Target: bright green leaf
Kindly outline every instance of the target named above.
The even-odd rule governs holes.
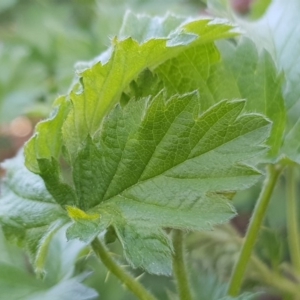
[[[73,160],[82,144],[83,140],[89,135],[94,135],[98,129],[104,116],[111,110],[118,101],[123,89],[145,68],[152,68],[175,56],[193,46],[212,42],[217,39],[231,37],[237,35],[235,28],[226,21],[207,18],[195,20],[186,20],[169,15],[163,18],[156,18],[152,22],[145,16],[140,18],[135,22],[145,22],[146,29],[150,27],[148,37],[143,33],[141,37],[134,32],[129,34],[140,39],[140,43],[132,37],[124,39],[123,34],[113,40],[111,50],[106,57],[82,73],[80,82],[73,89],[69,97],[72,103],[72,108],[62,127],[62,132],[69,158]],[[40,158],[48,158],[50,152],[54,159],[58,157],[57,149],[50,145],[48,154],[43,147],[41,151],[36,145],[40,145],[36,140],[41,136],[47,139],[47,144],[59,145],[60,137],[54,139],[47,133],[48,123],[60,124],[59,120],[63,114],[69,100],[65,98],[60,105],[56,119],[44,122],[44,127],[39,129],[39,135],[32,139],[26,149],[26,165],[32,171],[38,173],[38,163],[33,160]],[[132,18],[137,18],[132,14],[128,14],[124,24],[124,29]],[[40,154],[45,152],[45,157],[38,154],[36,158],[32,151],[36,151]],[[134,30],[141,30],[138,24]],[[186,40],[186,36],[193,37]],[[151,30],[155,26],[156,30]],[[171,28],[170,24],[175,27]]]

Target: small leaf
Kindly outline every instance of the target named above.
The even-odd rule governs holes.
[[[67,206],[68,215],[75,222],[67,229],[67,236],[68,240],[74,239],[78,239],[87,243],[90,243],[101,232],[108,228],[111,222],[111,218],[106,214],[101,215],[97,213],[88,214],[81,210],[75,207]]]
[[[81,210],[75,207],[70,206],[66,206],[67,211],[70,218],[74,219],[76,221],[92,221],[96,220],[100,218],[100,215],[98,214],[88,214]]]
[[[164,231],[154,226],[148,226],[143,221],[141,224],[137,223],[115,225],[118,237],[123,247],[126,259],[136,268],[139,267],[145,269],[150,273],[155,274],[172,275],[172,245],[169,238]],[[147,255],[144,254],[147,250]]]

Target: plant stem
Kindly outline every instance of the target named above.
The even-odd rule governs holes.
[[[143,300],[156,300],[156,298],[149,292],[136,280],[114,261],[104,245],[96,238],[91,244],[94,251],[98,256],[109,271],[117,277],[138,299]]]
[[[268,165],[268,173],[262,190],[258,200],[255,207],[252,217],[250,221],[242,248],[237,262],[234,267],[234,269],[231,277],[228,291],[228,295],[235,297],[239,294],[243,278],[254,247],[255,243],[257,239],[260,228],[264,219],[267,208],[271,198],[272,193],[276,184],[278,178],[282,170],[282,166]]]
[[[182,231],[178,230],[174,230],[173,235],[173,244],[174,248],[173,263],[173,269],[174,275],[176,282],[180,300],[192,300],[192,293],[190,288],[187,270],[185,262],[185,256],[184,252],[183,241],[184,235]]]
[[[296,192],[296,182],[294,170],[293,166],[289,166],[287,173],[287,198],[286,202],[287,210],[287,225],[288,237],[289,249],[291,257],[291,261],[296,271],[300,274],[300,246],[298,220],[298,212]]]
[[[250,263],[251,261],[251,271],[249,275],[249,278],[263,285],[271,287],[283,295],[287,295],[295,297],[300,295],[300,291],[299,278],[288,266],[280,273],[271,269],[259,258],[254,254],[252,253]],[[199,240],[198,234],[194,234],[194,238],[190,239],[188,247],[195,248],[201,245],[202,237],[206,239],[210,239],[217,247],[222,248],[226,245],[227,241],[228,242],[242,248],[243,242],[243,238],[240,237],[236,229],[230,224],[225,224],[227,225],[222,225],[222,230],[218,232],[219,231],[209,232],[202,232]]]

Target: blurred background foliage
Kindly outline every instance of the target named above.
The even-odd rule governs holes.
[[[110,39],[118,33],[125,12],[128,8],[135,12],[156,15],[163,15],[168,11],[186,15],[194,15],[207,14],[205,1],[195,0],[81,0],[0,0],[0,162],[4,159],[13,156],[16,152],[31,135],[35,123],[48,115],[52,103],[57,96],[67,92],[75,75],[75,64],[79,61],[90,61],[110,45]],[[221,227],[208,237],[205,233],[195,233],[189,236],[188,241],[195,285],[198,289],[199,299],[216,300],[227,289],[222,282],[227,280],[234,260],[240,248],[240,236],[244,233],[260,189],[261,183],[251,189],[237,195],[234,200],[240,216],[233,220],[236,230],[231,227]],[[285,190],[285,183],[283,178],[275,191],[267,217],[266,224],[269,229],[264,229],[257,247],[257,256],[268,266],[278,269],[282,262],[289,259],[285,240],[286,228],[284,196]],[[83,252],[71,276],[75,276],[85,271],[92,271],[91,275],[85,279],[85,283],[98,291],[102,299],[134,299],[132,295],[123,288],[114,277],[110,276],[98,260],[92,255]],[[172,293],[174,287],[171,278],[145,275],[140,279],[161,299],[175,299]],[[237,0],[230,3],[236,11],[252,19],[260,18],[271,0],[246,1]],[[260,292],[260,285],[264,283],[264,279],[258,275],[255,266],[248,271],[247,287],[255,288]],[[22,261],[23,272],[33,275],[33,270],[27,257],[17,249],[16,264]],[[215,10],[229,3],[226,0],[209,1]],[[259,299],[282,299],[271,296],[277,288],[270,286],[268,296],[258,296]],[[120,246],[116,242],[112,246],[113,252],[122,260]],[[5,242],[3,237],[0,241],[0,250]],[[143,271],[135,270],[136,276],[140,276]],[[2,261],[8,258],[2,257]]]
[[[14,148],[18,148],[32,133],[32,127],[24,116],[29,117],[33,124],[39,119],[47,116],[52,103],[57,96],[66,93],[74,77],[75,67],[76,62],[92,60],[110,45],[110,39],[118,33],[125,11],[131,9],[138,13],[158,14],[163,16],[167,11],[178,12],[185,15],[199,13],[203,4],[195,2],[178,0],[154,1],[131,0],[125,1],[117,0],[0,0],[0,121],[2,134],[0,144],[1,153],[0,160],[9,155],[8,151],[15,153]],[[23,139],[15,141],[8,138],[11,134]]]
[[[192,3],[175,0],[159,1],[150,1],[132,0],[128,1],[112,0],[97,1],[93,0],[25,0],[5,0],[0,3],[0,38],[1,42],[0,59],[1,68],[0,77],[1,113],[0,118],[2,122],[8,121],[22,113],[35,112],[42,115],[48,109],[48,105],[58,94],[65,93],[69,86],[74,75],[74,66],[76,62],[90,60],[108,47],[110,43],[109,38],[117,34],[125,11],[130,8],[137,12],[146,12],[152,14],[163,14],[167,11],[179,11],[184,14],[189,14],[193,11]]]

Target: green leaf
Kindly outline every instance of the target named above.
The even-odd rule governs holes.
[[[270,148],[269,155],[276,158],[281,147],[286,124],[286,112],[284,99],[282,95],[283,81],[283,76],[278,74],[273,61],[269,53],[265,51],[258,53],[255,44],[248,39],[244,37],[239,39],[236,46],[232,43],[226,41],[219,43],[219,49],[221,50],[222,56],[226,69],[226,74],[232,74],[239,91],[239,97],[247,99],[245,111],[255,111],[266,115],[273,123],[271,134],[267,143]]]
[[[165,232],[155,226],[150,226],[145,222],[138,222],[127,224],[121,224],[120,220],[118,220],[115,227],[117,232],[116,232],[123,247],[126,259],[136,268],[139,267],[146,269],[149,273],[156,274],[172,275],[172,262],[170,258],[172,255],[173,250],[171,242],[169,238]]]
[[[51,242],[50,250],[47,256],[46,263],[46,271],[43,280],[39,279],[34,275],[26,257],[22,252],[11,245],[4,239],[0,229],[0,246],[2,251],[0,253],[0,281],[1,299],[9,299],[13,300],[22,299],[28,300],[49,299],[74,299],[79,300],[96,299],[98,295],[94,290],[83,285],[81,281],[87,277],[86,273],[76,277],[72,277],[74,272],[75,263],[78,255],[84,246],[77,241],[74,241],[66,243],[65,236],[65,228],[56,233]]]
[[[164,273],[170,269],[170,245],[160,228],[166,227],[195,230],[211,228],[212,224],[224,222],[233,215],[233,210],[225,199],[226,193],[252,185],[260,176],[259,171],[242,164],[243,161],[266,150],[260,145],[268,134],[269,122],[258,115],[239,116],[244,106],[244,101],[223,101],[200,115],[200,99],[195,93],[172,97],[166,100],[163,91],[153,98],[132,99],[124,108],[117,106],[105,120],[101,132],[93,139],[87,138],[86,147],[79,152],[73,168],[74,184],[82,206],[91,213],[95,212],[99,213],[99,233],[102,228],[101,216],[108,214],[119,238],[123,244],[126,256],[134,267],[141,266],[152,272]],[[142,250],[152,248],[151,255],[156,255],[156,261],[164,262],[159,270],[150,263],[153,259]],[[141,254],[137,255],[140,250],[136,245],[142,245]],[[216,140],[215,136],[224,137]],[[93,189],[86,188],[93,185]]]
[[[270,148],[269,153],[269,157],[276,158],[280,149],[286,124],[286,116],[285,103],[281,92],[283,85],[283,76],[278,74],[271,56],[265,51],[258,53],[255,44],[246,38],[240,38],[236,46],[234,43],[227,41],[218,42],[218,47],[221,52],[221,56],[215,45],[211,44],[196,46],[168,61],[158,67],[155,72],[163,81],[168,93],[169,94],[190,92],[197,89],[204,100],[201,108],[206,109],[212,105],[224,99],[236,99],[245,98],[247,101],[245,109],[250,112],[258,112],[267,116],[273,123],[271,135],[267,143]]]
[[[299,123],[297,124],[299,116],[300,101],[299,100],[300,92],[299,77],[300,59],[298,54],[300,50],[300,38],[297,33],[300,29],[300,25],[298,19],[298,12],[300,8],[300,2],[297,0],[292,0],[285,2],[278,0],[273,0],[266,11],[262,18],[254,22],[247,22],[238,18],[235,19],[245,31],[247,36],[251,38],[259,49],[267,49],[271,54],[275,62],[278,69],[284,72],[286,82],[284,88],[283,94],[287,109],[288,117],[286,128],[286,137],[283,144],[281,154],[300,164],[299,147]]]
[[[100,61],[83,72],[80,79],[68,96],[59,98],[56,102],[52,116],[38,125],[36,133],[25,148],[26,166],[44,179],[45,187],[51,195],[51,205],[62,208],[62,214],[53,216],[53,220],[74,221],[67,231],[68,239],[78,238],[87,243],[107,229],[113,229],[123,246],[125,256],[133,267],[141,267],[154,274],[171,274],[171,262],[172,246],[164,228],[175,228],[185,230],[196,230],[211,229],[212,225],[225,222],[236,213],[228,201],[234,192],[252,186],[260,177],[260,172],[245,162],[264,154],[267,150],[264,144],[270,133],[270,122],[259,114],[243,114],[245,100],[223,100],[235,98],[236,86],[231,87],[232,77],[228,80],[220,61],[220,54],[213,42],[217,39],[236,36],[232,26],[222,20],[201,19],[197,20],[185,20],[171,16],[162,18],[135,17],[129,14],[119,38],[114,38],[111,50],[100,57]],[[190,65],[200,58],[196,68],[191,70]],[[173,71],[176,66],[180,69],[180,77]],[[127,38],[127,30],[132,31],[133,38]]]
[[[6,171],[6,177],[3,183],[0,202],[0,221],[3,226],[4,231],[7,237],[12,240],[17,240],[17,242],[25,247],[33,254],[35,262],[35,267],[37,271],[44,271],[45,255],[47,254],[49,243],[53,234],[65,223],[68,221],[66,214],[62,207],[56,203],[54,199],[46,189],[44,182],[41,177],[30,172],[25,168],[23,153],[21,152],[13,159],[11,159],[2,164]]]
[[[24,164],[24,159],[22,151],[13,159],[8,160],[1,165],[6,171],[6,176],[1,193],[1,202],[0,219],[2,224],[13,226],[16,228],[26,228],[28,229],[47,225],[65,216],[65,213],[61,206],[58,205],[46,189],[44,182],[40,177],[27,170]]]
[[[62,146],[62,139],[61,128],[65,120],[70,109],[70,102],[67,98],[62,96],[57,99],[54,103],[52,113],[48,119],[39,123],[36,128],[37,135],[32,139],[25,149],[26,153],[26,164],[30,166],[30,170],[35,173],[39,173],[39,159],[46,159],[51,160],[51,157],[57,157],[60,155]],[[51,136],[56,136],[55,140],[47,139],[48,135]],[[46,132],[49,134],[40,134]]]
[[[63,281],[72,277],[75,271],[75,265],[77,261],[78,257],[82,250],[86,248],[86,243],[83,243],[78,240],[67,241],[66,236],[66,230],[69,225],[65,225],[55,232],[49,244],[49,248],[45,258],[45,269],[43,279],[48,282],[53,284],[57,284]],[[86,277],[83,273],[80,276]]]
[[[89,135],[94,135],[99,128],[103,118],[117,103],[124,88],[142,71],[146,68],[153,68],[193,46],[200,44],[205,44],[221,38],[231,37],[238,34],[232,25],[226,21],[207,18],[195,20],[187,20],[169,15],[163,18],[156,18],[152,21],[147,16],[137,17],[129,13],[122,28],[126,28],[132,19],[136,19],[135,31],[143,30],[141,34],[130,32],[135,38],[128,37],[124,39],[126,32],[122,32],[120,37],[113,40],[111,49],[105,57],[101,57],[99,62],[95,64],[90,68],[82,72],[80,82],[75,86],[67,99],[63,100],[57,114],[57,119],[64,114],[67,101],[71,100],[72,107],[62,127],[62,133],[69,158],[73,161],[83,141]],[[54,159],[58,157],[57,148],[50,146],[48,151],[44,148],[46,144],[34,142],[38,139],[38,135],[26,146],[26,166],[34,172],[39,173],[37,158],[49,158],[50,152]],[[39,129],[39,136],[47,137],[48,144],[59,145],[60,138],[46,133],[49,127],[45,121],[44,127]],[[58,119],[48,120],[53,124],[60,124]],[[34,151],[46,154],[43,156],[39,155],[35,158]],[[145,29],[140,27],[139,23],[144,24]],[[147,28],[149,33],[145,35]]]
[[[88,214],[81,210],[75,207],[67,207],[67,209],[69,216],[73,221],[73,224],[68,228],[67,233],[67,237],[69,240],[74,239],[78,239],[87,243],[91,242],[96,238],[99,233],[103,231],[110,226],[111,222],[111,218],[109,214],[102,213],[101,215],[96,213]]]
[[[169,96],[177,93],[182,94],[198,90],[202,99],[201,106],[204,111],[219,101],[226,99],[239,99],[240,97],[236,84],[232,77],[228,77],[228,73],[224,73],[223,67],[220,64],[221,57],[219,51],[213,43],[208,43],[205,45],[197,45],[174,58],[164,63],[154,70],[157,75],[163,82]]]
[[[297,34],[295,34],[299,28],[298,16],[297,12],[300,8],[300,3],[296,0],[291,0],[284,3],[279,0],[273,0],[263,17],[255,22],[246,22],[237,20],[246,31],[249,36],[253,39],[258,47],[267,49],[273,56],[279,68],[284,70],[287,81],[287,85],[285,93],[287,108],[290,109],[298,100],[299,91],[298,78],[298,72],[300,60],[297,54],[299,51],[299,38]],[[288,20],[288,24],[282,21],[283,20]]]

